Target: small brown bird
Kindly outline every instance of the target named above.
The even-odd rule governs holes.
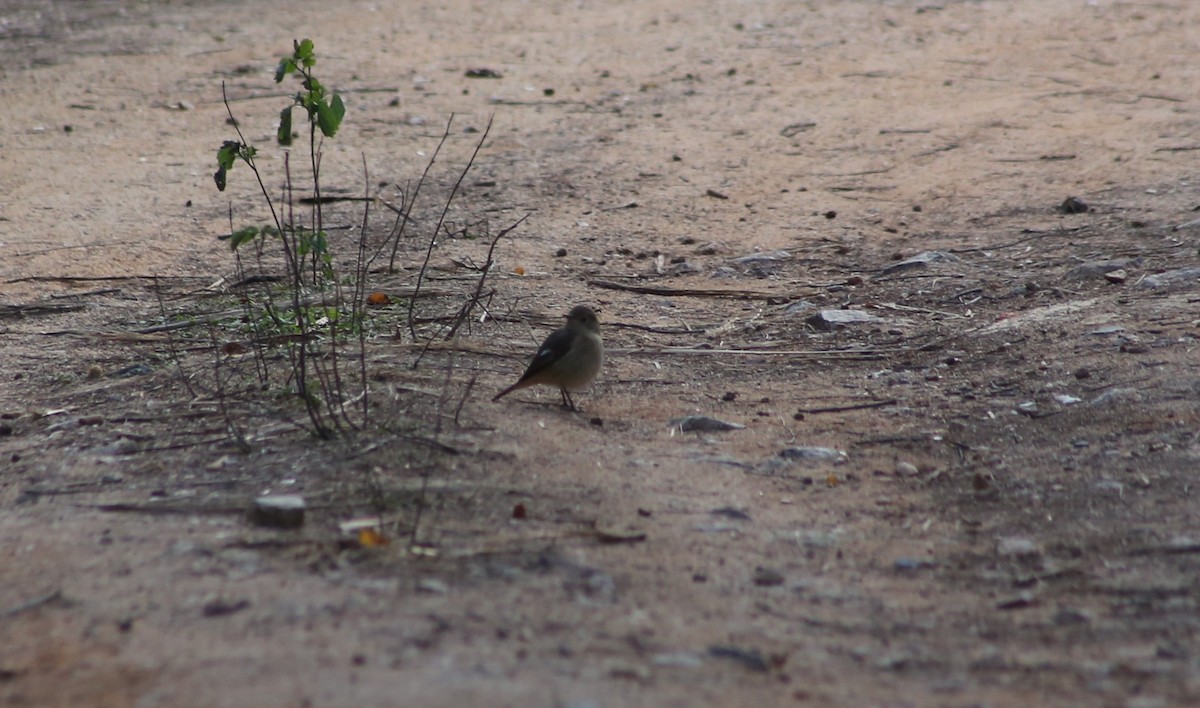
[[[513,391],[537,384],[556,386],[560,389],[564,406],[576,410],[569,392],[587,389],[600,370],[603,362],[603,348],[598,320],[592,309],[582,304],[573,308],[567,316],[566,325],[550,334],[541,345],[524,373],[516,383],[497,394],[493,400],[497,400]]]

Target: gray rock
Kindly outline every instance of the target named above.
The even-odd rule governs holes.
[[[670,425],[682,432],[714,432],[736,430],[746,428],[741,424],[733,423],[706,416],[693,415],[671,420]]]
[[[940,262],[958,262],[960,259],[952,254],[939,251],[925,251],[909,258],[892,264],[881,269],[876,277],[893,274],[899,272],[926,267],[930,264]]]
[[[1118,271],[1125,271],[1142,265],[1143,258],[1135,258],[1085,262],[1076,266],[1067,272],[1066,278],[1072,280],[1083,280],[1103,278],[1109,274]]]
[[[753,582],[756,586],[765,587],[770,587],[782,585],[785,581],[785,576],[779,571],[773,568],[765,567],[757,567],[753,575]]]
[[[1189,267],[1148,276],[1144,277],[1135,286],[1140,288],[1157,289],[1172,288],[1189,285],[1200,285],[1200,267]]]
[[[744,256],[731,259],[730,263],[743,267],[759,267],[775,265],[791,260],[792,256],[789,252],[782,250],[775,250],[749,254]]]
[[[304,499],[298,495],[270,495],[257,498],[249,511],[249,520],[256,525],[274,528],[298,528],[304,525],[306,506]]]
[[[881,323],[882,319],[860,310],[824,309],[806,318],[805,322],[818,331],[831,331],[841,327],[857,324]]]
[[[816,463],[831,462],[837,464],[844,462],[846,458],[846,453],[836,449],[821,447],[789,447],[780,451],[779,456],[783,459],[807,463]]]
[[[997,555],[1005,557],[1028,557],[1041,555],[1043,551],[1041,545],[1032,539],[1024,537],[1015,537],[1001,537],[996,540],[996,551]]]

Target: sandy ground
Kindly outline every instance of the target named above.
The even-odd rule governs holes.
[[[1191,705],[1200,699],[1200,530],[1192,494],[1200,463],[1200,268],[1195,180],[1200,5],[1189,2],[695,2],[545,2],[343,3],[91,2],[0,2],[0,332],[0,704],[13,706],[638,705]],[[404,305],[376,310],[366,356],[376,410],[362,433],[317,441],[284,387],[225,401],[251,449],[239,450],[210,392],[215,347],[237,322],[135,335],[150,325],[228,309],[234,262],[219,235],[267,216],[249,172],[235,168],[228,192],[214,190],[215,148],[232,136],[220,85],[276,190],[284,162],[270,139],[291,90],[271,83],[276,62],[299,36],[315,40],[321,78],[346,98],[346,123],[321,158],[326,193],[396,196],[419,178],[454,114],[396,274],[374,273],[373,286],[396,294],[411,286],[441,206],[491,118],[493,122],[430,260],[439,297],[419,301],[418,342],[406,331]],[[598,383],[573,414],[547,389],[489,400],[518,375],[537,341],[577,302],[598,307],[610,356]],[[416,362],[421,344],[473,289],[489,238],[529,214],[498,246],[490,318]],[[299,492],[311,506],[302,531],[252,527],[243,510],[263,492]],[[338,526],[382,508],[390,545],[360,548]],[[671,420],[705,414],[744,428],[684,433]],[[341,234],[359,228],[361,206],[329,207]],[[369,235],[378,243],[391,224],[378,208]],[[840,311],[860,320],[827,328]],[[1089,209],[1065,214],[1068,196]]]

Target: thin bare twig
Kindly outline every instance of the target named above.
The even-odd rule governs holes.
[[[13,606],[0,612],[0,617],[11,617],[46,604],[56,601],[63,597],[61,587],[52,591]]]
[[[898,399],[888,399],[890,400],[871,402],[867,403],[843,406],[836,406],[806,409],[799,409],[798,412],[806,414],[814,414],[844,412],[869,409],[882,408],[898,404]]]
[[[792,300],[812,294],[807,292],[794,292],[790,293],[741,290],[698,289],[684,288],[671,288],[656,286],[634,285],[602,280],[589,280],[587,284],[599,288],[663,296],[684,297],[721,298],[750,300]]]
[[[175,345],[174,339],[168,331],[167,338],[168,349],[171,359],[174,363],[181,381],[187,390],[192,399],[196,399],[196,394],[189,379],[183,369],[181,360]],[[152,282],[159,306],[161,316],[164,321],[167,319],[167,314],[157,278]]]
[[[489,134],[494,120],[494,114],[489,120],[471,156],[451,189],[451,193],[447,198],[437,222],[431,233],[426,252],[414,289],[419,292],[423,283],[436,242],[453,201]],[[408,326],[411,337],[416,338],[415,328],[413,322],[415,303],[415,299],[409,301],[408,316]]]

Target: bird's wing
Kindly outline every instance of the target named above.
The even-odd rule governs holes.
[[[578,335],[567,328],[562,328],[555,331],[546,338],[534,356],[525,372],[521,378],[521,382],[526,381],[545,371],[556,362],[564,357],[571,349]]]

